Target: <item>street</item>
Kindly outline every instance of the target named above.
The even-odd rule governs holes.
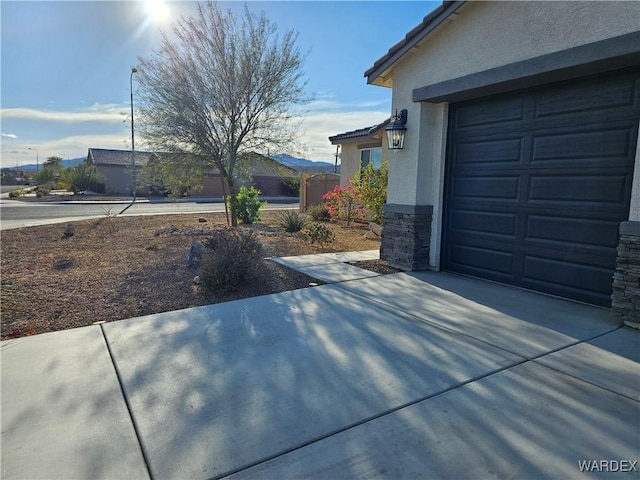
[[[165,201],[151,202],[146,199],[142,199],[128,208],[129,202],[79,202],[41,203],[16,201],[3,198],[0,202],[0,230],[86,219],[119,214],[126,208],[122,216],[170,214],[224,212],[224,204],[220,201],[183,201],[175,202]],[[276,209],[298,209],[299,205],[297,198],[279,198],[277,199],[269,199],[265,210]]]

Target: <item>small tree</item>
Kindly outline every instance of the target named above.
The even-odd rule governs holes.
[[[388,162],[383,162],[379,169],[375,169],[371,163],[370,163],[363,169],[356,173],[349,183],[353,187],[359,201],[364,205],[371,221],[381,223],[384,203],[386,203],[388,178]]]
[[[296,46],[297,35],[291,30],[279,38],[276,27],[268,21],[263,13],[257,17],[246,8],[241,22],[230,12],[223,14],[213,1],[199,6],[197,16],[182,20],[173,26],[174,37],[162,36],[162,47],[149,58],[140,60],[138,70],[141,102],[139,130],[146,141],[156,151],[194,154],[205,162],[205,168],[216,168],[228,185],[227,193],[234,199],[237,192],[234,180],[238,160],[247,152],[281,149],[293,141],[295,130],[288,121],[292,118],[292,107],[303,103],[302,65],[304,58]],[[237,226],[236,202],[231,201],[231,222]]]
[[[57,156],[47,157],[47,160],[43,163],[42,168],[33,176],[39,185],[48,188],[52,188],[57,180],[62,174],[63,170],[62,163],[62,157]]]
[[[165,189],[170,197],[178,198],[182,196],[185,191],[196,191],[202,189],[203,185],[202,182],[206,172],[206,163],[203,159],[193,155],[181,154],[157,154],[143,167],[138,178],[138,185],[143,186],[160,187]]]
[[[237,218],[244,224],[252,224],[260,220],[262,211],[267,204],[268,203],[259,200],[260,191],[253,186],[250,189],[245,186],[241,186],[239,193],[232,197],[229,197],[229,203],[234,204],[237,212]]]
[[[63,158],[59,156],[52,156],[47,158],[43,165],[44,170],[45,169],[52,169],[57,171],[61,171],[63,168]]]
[[[71,167],[65,170],[63,176],[68,184],[69,184],[74,191],[87,190],[92,186],[101,181],[102,181],[102,177],[98,174],[94,165],[91,165],[85,162],[80,164],[75,167]]]
[[[362,210],[362,205],[358,200],[356,190],[350,185],[341,186],[337,185],[334,189],[323,195],[323,199],[325,200],[327,209],[332,218],[336,217],[341,218],[346,220],[348,226],[350,226],[351,221],[361,216]]]

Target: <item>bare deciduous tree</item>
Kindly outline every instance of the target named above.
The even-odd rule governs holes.
[[[141,101],[139,130],[147,143],[157,151],[192,154],[201,157],[209,166],[217,168],[228,187],[233,225],[237,224],[235,201],[236,188],[233,179],[243,154],[253,151],[277,150],[291,144],[298,126],[292,124],[293,108],[305,102],[302,66],[305,57],[296,46],[297,34],[292,30],[279,37],[276,26],[267,20],[264,14],[254,16],[246,6],[241,22],[230,12],[222,13],[215,2],[198,5],[197,16],[181,20],[173,26],[173,38],[163,34],[162,45],[150,58],[141,59],[138,69]]]

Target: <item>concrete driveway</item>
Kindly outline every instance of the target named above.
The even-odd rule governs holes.
[[[640,454],[640,331],[609,324],[606,310],[447,273],[397,274],[346,279],[339,267],[344,258],[326,258],[327,271],[336,271],[336,283],[283,293],[2,342],[2,478],[357,478],[594,478],[621,473],[603,472],[601,467],[625,469],[636,479]],[[300,269],[320,265],[325,260],[296,258],[280,262],[297,262]]]

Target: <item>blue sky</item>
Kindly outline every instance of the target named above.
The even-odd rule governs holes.
[[[130,149],[130,127],[122,113],[129,111],[129,74],[138,57],[146,57],[159,46],[160,30],[170,34],[171,24],[181,17],[195,14],[196,3],[188,1],[165,2],[167,18],[156,15],[159,1],[4,1],[0,3],[1,27],[1,167],[11,167],[35,162],[35,147],[41,162],[54,155],[70,158],[85,156],[89,147]],[[301,147],[288,153],[314,160],[333,161],[334,148],[326,138],[330,135],[375,124],[390,116],[390,89],[367,85],[363,73],[441,2],[429,1],[363,1],[357,2],[253,1],[246,3],[250,10],[258,13],[264,10],[268,19],[278,25],[279,31],[297,30],[299,48],[308,54],[304,70],[308,82],[306,91],[315,99],[308,105],[301,131]],[[241,13],[244,2],[217,2],[222,9]]]

